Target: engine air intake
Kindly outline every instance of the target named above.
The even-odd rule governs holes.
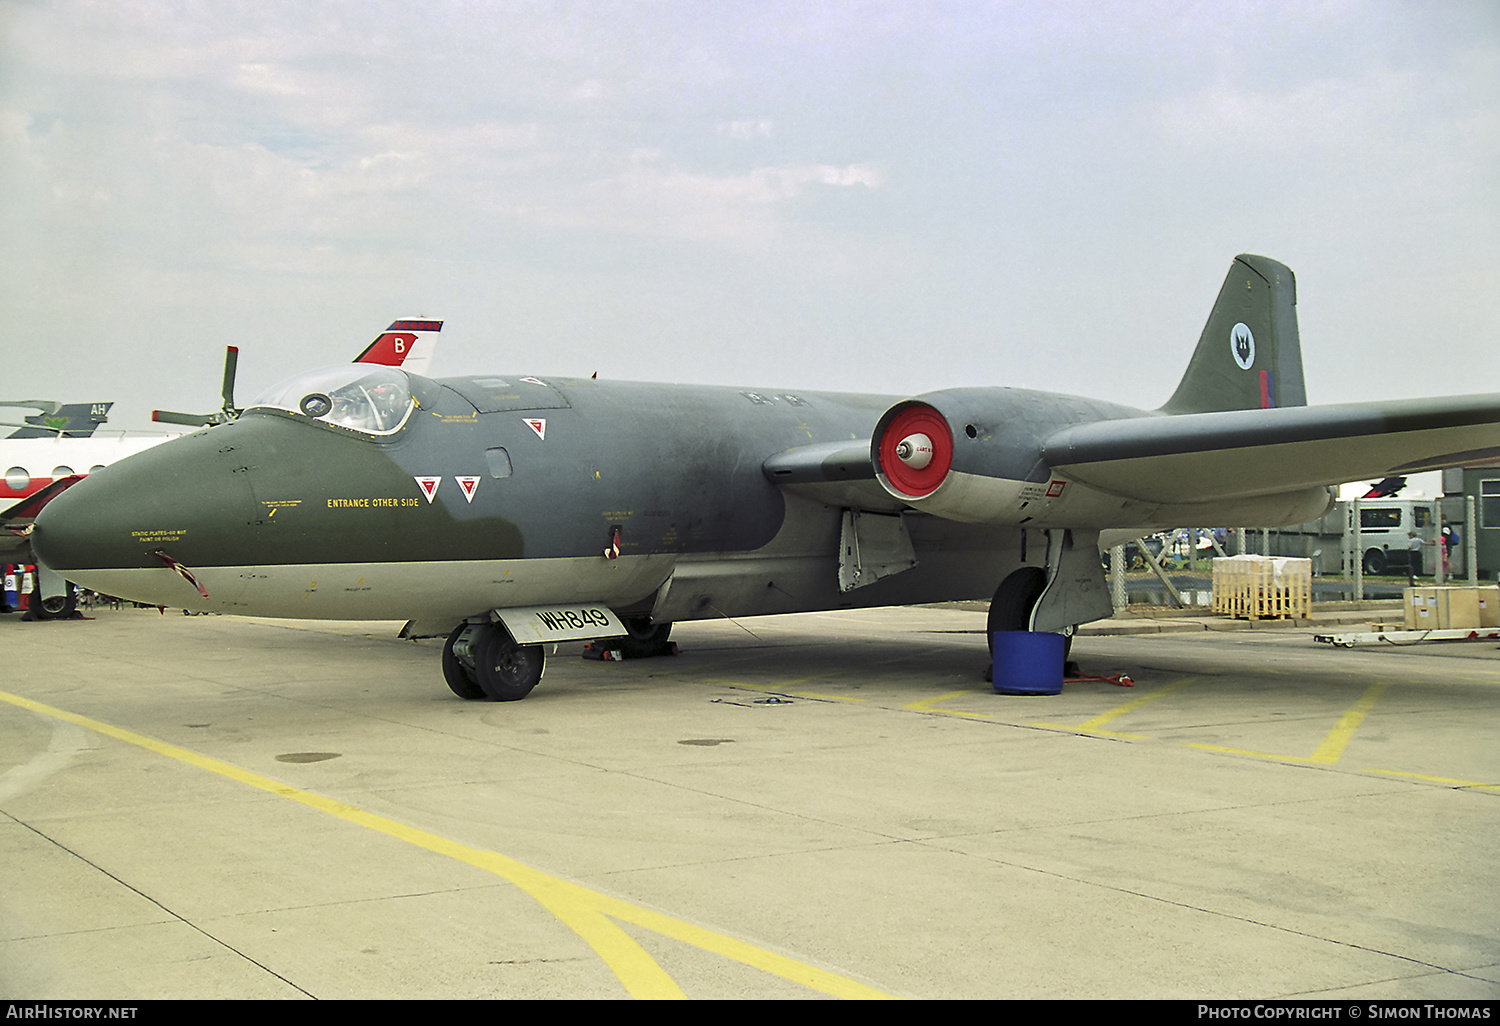
[[[946,419],[934,408],[924,403],[910,402],[893,408],[882,419],[882,424],[877,430],[877,458],[880,471],[888,486],[897,494],[909,498],[920,498],[930,494],[942,483],[951,468],[953,455],[953,438]]]

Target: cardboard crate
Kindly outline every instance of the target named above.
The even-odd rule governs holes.
[[[1406,629],[1422,630],[1477,629],[1481,627],[1500,626],[1500,590],[1495,587],[1425,587],[1405,589],[1403,602]]]
[[[1432,587],[1406,587],[1403,592],[1404,625],[1407,630],[1425,630],[1437,628],[1437,589]]]
[[[1500,586],[1477,587],[1479,607],[1479,627],[1500,627]]]

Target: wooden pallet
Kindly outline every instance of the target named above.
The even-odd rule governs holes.
[[[1213,612],[1220,614],[1249,620],[1270,619],[1309,619],[1311,611],[1311,559],[1255,556],[1216,557],[1213,561]]]

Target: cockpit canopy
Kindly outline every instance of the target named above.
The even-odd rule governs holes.
[[[288,411],[359,432],[377,435],[391,434],[400,429],[414,406],[413,378],[403,371],[391,367],[354,363],[322,370],[304,373],[285,380],[259,395],[249,406]]]

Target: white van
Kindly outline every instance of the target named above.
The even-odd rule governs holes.
[[[1373,499],[1360,501],[1360,523],[1363,570],[1365,574],[1380,575],[1390,572],[1406,573],[1410,565],[1409,533],[1414,531],[1424,543],[1433,539],[1433,514],[1432,500]],[[1415,568],[1418,573],[1423,572],[1420,560]]]

